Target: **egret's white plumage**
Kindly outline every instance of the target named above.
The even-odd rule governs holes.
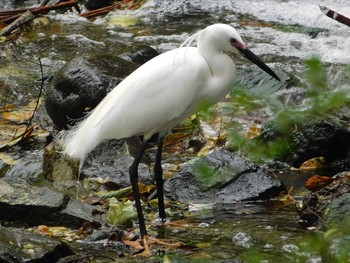
[[[90,114],[75,128],[68,132],[62,142],[68,155],[83,160],[85,156],[104,140],[125,138],[135,135],[143,135],[147,139],[157,132],[164,134],[180,121],[198,110],[202,103],[214,103],[227,94],[233,83],[236,73],[235,65],[230,57],[224,51],[238,53],[237,49],[230,44],[230,39],[234,39],[243,45],[243,41],[235,29],[228,25],[220,24],[214,24],[197,33],[197,47],[182,47],[162,54],[154,58],[137,69],[112,90]]]
[[[138,168],[141,158],[151,136],[156,133],[160,134],[154,169],[157,189],[159,215],[162,220],[166,218],[163,194],[163,183],[161,161],[162,149],[164,134],[180,121],[198,110],[203,104],[214,103],[224,97],[229,91],[235,79],[236,69],[234,62],[225,52],[240,53],[279,81],[278,76],[246,47],[236,30],[225,24],[214,24],[197,33],[184,42],[184,46],[155,57],[132,73],[108,94],[94,110],[79,124],[61,139],[65,152],[72,157],[80,158],[81,165],[85,156],[104,140],[124,138],[136,135],[143,135],[145,139],[129,169],[130,180],[132,187],[138,216],[140,231],[145,250],[148,251],[148,235],[143,215],[138,187]],[[187,47],[191,42],[197,38],[197,47]]]

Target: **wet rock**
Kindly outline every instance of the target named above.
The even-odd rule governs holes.
[[[307,227],[312,226],[316,226],[321,229],[336,227],[338,227],[348,223],[350,227],[350,180],[350,172],[342,172],[333,177],[335,180],[321,190],[311,193],[304,197],[302,204],[299,206],[298,211],[300,218],[300,223]]]
[[[337,262],[348,262],[350,257],[350,252],[349,248],[350,244],[350,225],[348,221],[347,224],[341,225],[336,228],[332,228],[328,231],[325,234],[321,244],[321,256],[322,262],[330,263]]]
[[[113,0],[86,0],[84,4],[87,9],[89,10],[93,10],[97,9],[111,5],[116,1]]]
[[[53,142],[44,148],[43,161],[42,167],[43,173],[44,178],[49,181],[60,182],[70,180],[74,180],[74,181],[78,180],[79,176],[79,161],[70,157],[62,155],[62,150],[56,142]]]
[[[6,181],[11,183],[18,182],[26,182],[30,183],[39,180],[42,174],[42,150],[33,150],[31,151],[22,152],[22,157],[16,161],[16,163],[8,168],[4,174],[2,178],[6,179]]]
[[[46,263],[57,262],[60,258],[74,254],[74,252],[70,249],[68,245],[61,241],[49,238],[39,234],[34,233],[21,229],[0,227],[0,262],[14,263],[31,262]]]
[[[115,183],[122,188],[130,186],[129,168],[133,161],[133,156],[134,148],[138,147],[139,142],[138,138],[134,137],[127,140],[110,140],[100,144],[94,151],[89,154],[82,169],[82,174],[89,178],[109,178],[110,181]],[[144,163],[140,163],[138,171],[139,177],[139,182],[146,184],[152,184],[153,180],[151,175],[149,166],[146,163],[150,162],[146,152],[143,161]]]
[[[350,172],[343,172],[334,176],[334,181],[319,191],[311,193],[304,197],[302,203],[297,210],[299,214],[301,224],[306,227],[314,226],[325,232],[322,242],[321,257],[322,255],[322,262],[347,262],[350,257],[350,253],[349,249],[350,243]]]
[[[147,45],[139,45],[141,46],[135,45],[137,46],[133,46],[131,50],[121,55],[120,57],[124,59],[135,63],[141,65],[145,63],[151,59],[155,57],[160,54],[155,50],[155,49]]]
[[[294,132],[293,129],[287,132],[282,131],[274,121],[264,124],[259,140],[266,142],[280,140],[287,142],[288,148],[286,148],[283,155],[277,158],[294,166],[298,167],[305,161],[311,158],[318,157],[325,157],[328,164],[337,163],[338,168],[340,163],[346,167],[349,165],[350,149],[350,130],[342,127],[338,121],[333,121],[318,120],[298,126],[298,130]]]
[[[46,110],[56,126],[63,128],[67,128],[69,121],[76,120],[84,116],[88,109],[92,109],[104,98],[106,94],[118,84],[127,76],[138,67],[134,64],[116,56],[105,54],[100,54],[87,57],[77,57],[66,63],[55,75],[49,85],[45,103]]]
[[[60,193],[54,192],[45,187],[40,187],[19,183],[10,184],[1,179],[0,182],[0,212],[1,210],[0,219],[11,221],[19,221],[24,222],[30,225],[38,225],[42,224],[49,225],[62,225],[72,227],[79,227],[86,221],[98,226],[100,225],[92,215],[94,207],[80,202],[80,201],[72,199]]]
[[[216,203],[229,203],[237,201],[265,199],[279,195],[280,192],[285,190],[283,184],[276,178],[264,173],[259,167],[244,159],[240,155],[221,149],[216,149],[205,157],[193,160],[185,164],[181,172],[165,182],[165,193],[168,198],[185,202]]]

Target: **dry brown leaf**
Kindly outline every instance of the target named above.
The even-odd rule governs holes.
[[[314,157],[316,158],[312,158],[306,161],[301,165],[299,169],[302,170],[311,170],[320,169],[324,167],[325,162],[325,158],[323,157]]]
[[[313,192],[315,192],[325,187],[331,183],[336,179],[331,177],[325,176],[315,175],[311,177],[306,181],[305,186],[307,189]]]
[[[28,120],[32,117],[33,113],[32,111],[20,110],[16,111],[4,112],[2,115],[4,119],[16,122],[23,122]]]
[[[251,126],[245,135],[245,138],[249,139],[253,139],[259,136],[261,132],[261,126],[259,125],[255,125]]]
[[[16,160],[15,160],[9,155],[2,153],[0,153],[0,159],[5,163],[9,165],[14,165],[16,162]]]

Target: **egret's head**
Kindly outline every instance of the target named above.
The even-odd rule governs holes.
[[[203,43],[206,45],[210,45],[212,49],[220,51],[231,52],[239,54],[238,48],[245,48],[245,45],[242,39],[236,30],[232,27],[228,25],[224,24],[214,24],[207,27],[200,33],[199,38],[199,44]]]
[[[224,24],[213,24],[204,29],[199,36],[199,44],[202,42],[207,43],[203,45],[210,45],[212,49],[215,49],[219,51],[232,52],[236,54],[240,54],[255,64],[266,72],[274,78],[280,81],[279,77],[258,57],[252,52],[248,49],[240,36],[236,30],[232,27],[228,25]]]

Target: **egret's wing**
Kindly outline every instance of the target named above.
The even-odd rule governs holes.
[[[171,128],[180,120],[189,114],[197,100],[201,98],[201,90],[207,81],[210,72],[205,60],[198,52],[196,48],[187,47],[167,52],[151,60],[132,73],[110,92],[90,114],[73,130],[68,133],[63,140],[67,153],[71,156],[83,159],[87,153],[94,149],[101,142],[108,139],[126,138],[135,135],[143,135],[149,137],[156,132]]]
[[[203,86],[208,75],[208,69],[205,61],[198,53],[196,48],[185,48],[180,51],[176,50],[163,54],[141,67],[129,76],[109,94],[106,98],[94,111],[89,118],[95,119],[92,126],[99,127],[104,139],[121,138],[139,134],[153,133],[160,130],[166,125],[170,125],[187,112],[193,105],[200,95],[198,90]]]

